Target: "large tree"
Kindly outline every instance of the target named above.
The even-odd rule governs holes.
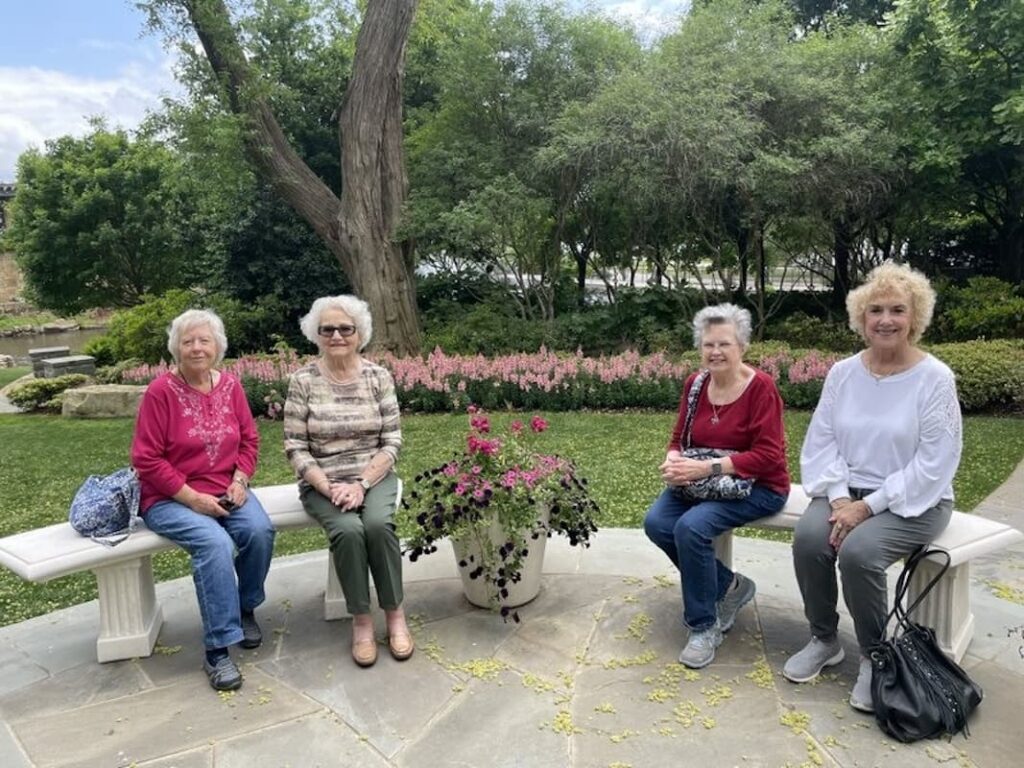
[[[222,103],[229,111],[243,119],[244,138],[251,161],[277,192],[313,229],[338,260],[356,293],[368,300],[374,315],[377,344],[393,351],[409,353],[419,352],[420,328],[416,309],[411,246],[396,239],[396,230],[408,190],[403,155],[402,105],[405,50],[417,0],[368,0],[358,36],[348,84],[336,117],[341,159],[341,195],[336,194],[299,154],[278,120],[262,81],[270,75],[257,71],[246,54],[243,37],[222,0],[153,0],[139,5],[149,10],[153,24],[193,30],[219,83]]]
[[[93,307],[122,307],[137,304],[143,295],[188,284],[194,255],[184,223],[191,219],[192,200],[179,158],[164,145],[145,137],[132,138],[123,131],[110,132],[99,124],[83,139],[67,136],[47,142],[44,151],[29,150],[19,158],[17,191],[9,211],[10,225],[4,239],[24,271],[32,300],[40,306],[63,312],[74,312]]]

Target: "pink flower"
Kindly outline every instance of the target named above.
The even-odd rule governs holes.
[[[510,425],[510,431],[515,435],[520,435],[524,428],[524,424],[518,420],[514,420]]]
[[[451,462],[446,465],[442,471],[445,476],[450,477],[454,477],[458,472],[458,464],[455,462]]]
[[[548,422],[539,416],[534,415],[530,422],[530,426],[533,432],[538,433],[544,432],[548,428],[549,424]]]

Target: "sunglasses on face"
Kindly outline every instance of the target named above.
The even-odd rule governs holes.
[[[317,329],[317,334],[323,337],[330,338],[336,333],[343,337],[349,337],[355,334],[357,328],[353,325],[320,325]]]

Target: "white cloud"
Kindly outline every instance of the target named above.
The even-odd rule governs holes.
[[[0,181],[14,180],[16,162],[19,155],[30,147],[43,148],[45,140],[68,134],[81,135],[88,131],[88,117],[103,116],[111,127],[134,128],[141,122],[147,111],[159,108],[161,95],[177,92],[170,59],[160,61],[134,61],[125,65],[116,76],[109,78],[92,78],[36,67],[0,67]]]
[[[690,8],[691,0],[600,0],[598,6],[610,17],[629,21],[637,30],[642,41],[649,43],[673,31],[679,26],[680,17]]]

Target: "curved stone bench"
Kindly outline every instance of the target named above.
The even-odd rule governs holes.
[[[162,610],[156,598],[151,558],[153,554],[176,546],[171,541],[154,533],[141,524],[128,539],[113,547],[102,545],[80,535],[66,522],[24,532],[0,539],[0,563],[26,581],[45,582],[63,576],[88,570],[96,574],[100,612],[100,633],[97,642],[97,657],[100,662],[147,656],[151,654],[163,621]],[[252,488],[278,531],[319,526],[302,508],[296,483]],[[325,621],[346,616],[345,601],[332,564],[328,558],[324,608]],[[400,503],[402,488],[400,480],[398,490]]]
[[[40,582],[91,569],[97,578],[100,612],[100,635],[97,641],[97,659],[102,662],[151,655],[162,623],[162,612],[156,597],[150,556],[175,545],[142,526],[127,540],[111,549],[79,535],[65,522],[43,528],[19,533],[0,539],[0,563],[27,581]],[[1007,525],[955,511],[948,527],[932,545],[950,552],[952,562],[949,570],[914,614],[915,620],[934,628],[941,647],[957,660],[962,658],[974,634],[974,618],[970,606],[970,560],[1024,540],[1023,533]],[[297,484],[252,488],[278,530],[313,527],[318,524],[306,514],[299,500]],[[783,530],[792,529],[810,501],[799,487],[794,487],[784,508],[779,513],[747,525],[753,528]],[[340,587],[328,557],[324,608],[325,620],[339,619],[347,613]],[[732,565],[733,538],[730,532],[716,539],[717,556],[727,565]],[[921,569],[911,586],[911,601],[940,566]],[[780,566],[792,571],[789,562]]]
[[[970,607],[970,560],[1000,550],[1024,539],[1024,533],[1004,524],[981,517],[954,511],[948,527],[930,546],[950,553],[950,568],[913,614],[912,619],[934,629],[941,648],[958,662],[963,656],[974,634],[974,617]],[[746,527],[769,530],[792,530],[811,501],[799,486],[793,486],[786,504],[782,510],[774,515],[746,524]],[[939,571],[945,558],[931,557],[918,568],[910,585],[908,598],[911,603],[921,591]],[[731,569],[733,538],[731,531],[716,539],[716,552],[719,559]]]

